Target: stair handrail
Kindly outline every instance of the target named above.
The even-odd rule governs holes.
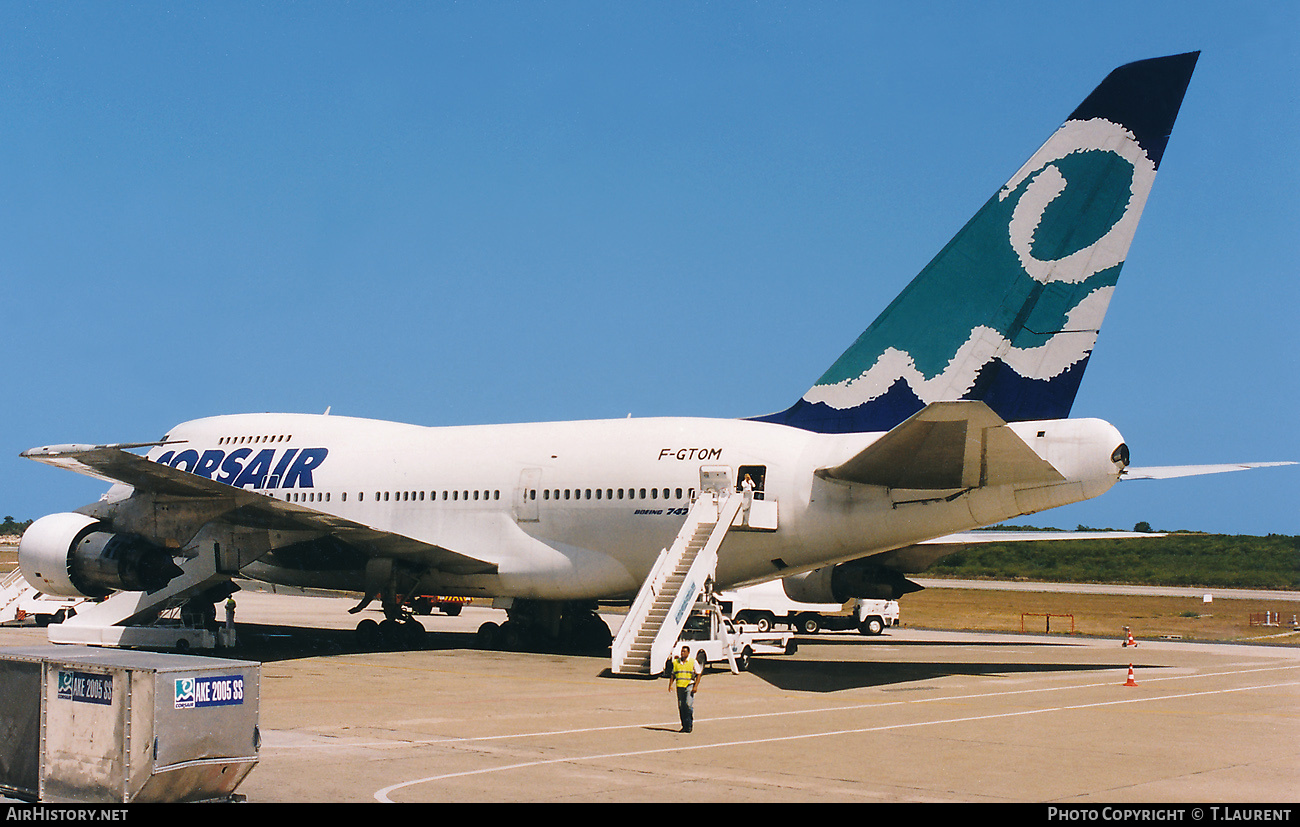
[[[676,568],[681,556],[694,533],[694,527],[700,523],[698,508],[704,508],[702,504],[716,499],[712,492],[702,492],[694,502],[687,517],[670,547],[661,550],[655,564],[628,611],[611,647],[611,669],[616,674],[622,674],[624,662],[669,576]],[[654,674],[652,657],[649,669]]]
[[[613,643],[612,660],[617,671],[635,639],[636,633],[667,578],[669,568],[665,564],[669,554],[669,549],[664,547],[659,554],[647,580],[642,586],[626,614]]]
[[[700,594],[704,591],[705,583],[712,578],[716,569],[718,550],[733,522],[741,504],[740,495],[726,494],[717,500],[717,520],[704,547],[699,552],[686,574],[682,590],[675,601],[664,624],[652,643],[650,665],[651,674],[655,674],[655,664],[665,664]]]

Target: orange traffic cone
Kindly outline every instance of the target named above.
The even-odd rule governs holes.
[[[1122,646],[1127,647],[1131,646],[1135,648],[1138,644],[1134,639],[1131,631],[1128,627],[1124,627],[1127,636],[1126,640],[1122,642]]]
[[[1135,687],[1138,685],[1135,680],[1134,671],[1132,664],[1130,664],[1128,672],[1128,676],[1127,681],[1123,686],[1130,687]]]

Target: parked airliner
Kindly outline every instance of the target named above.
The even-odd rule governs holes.
[[[904,576],[932,564],[955,533],[1102,495],[1129,472],[1129,450],[1117,428],[1102,420],[1068,416],[1198,56],[1190,53],[1131,63],[1112,72],[800,399],[782,412],[746,419],[657,418],[436,428],[331,415],[239,414],[186,421],[153,443],[47,446],[23,456],[114,482],[100,502],[37,520],[20,541],[20,569],[33,586],[48,594],[102,597],[134,606],[112,622],[135,623],[178,601],[214,602],[230,592],[233,575],[282,584],[362,592],[397,625],[409,619],[404,601],[421,594],[503,598],[513,628],[544,638],[608,645],[610,631],[593,611],[598,601],[626,600],[636,593],[661,550],[670,544],[707,479],[746,489],[750,503],[719,552],[715,580],[719,588],[783,577],[791,594],[814,603],[865,596],[893,598],[915,588]],[[190,583],[183,574],[189,561],[212,556],[216,574]]]

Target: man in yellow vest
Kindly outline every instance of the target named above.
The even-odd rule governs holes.
[[[693,728],[693,718],[694,696],[702,677],[702,669],[699,663],[690,657],[690,646],[683,645],[679,656],[672,659],[670,666],[670,691],[675,687],[677,694],[679,712],[683,733],[690,733]]]

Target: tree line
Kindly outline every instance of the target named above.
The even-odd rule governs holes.
[[[12,516],[5,516],[2,523],[0,523],[0,536],[15,535],[21,535],[30,526],[33,521],[29,520],[21,522],[16,522]]]

